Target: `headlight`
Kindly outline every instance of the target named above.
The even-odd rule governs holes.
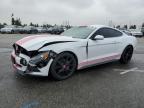
[[[29,63],[31,66],[37,66],[41,68],[42,67],[46,66],[47,64],[50,59],[49,54],[49,52],[45,52],[43,53],[42,53],[32,58]]]
[[[47,60],[49,56],[49,53],[47,51],[45,54],[44,52],[41,56],[41,57],[43,60]]]

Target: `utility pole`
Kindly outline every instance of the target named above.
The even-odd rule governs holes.
[[[15,25],[15,23],[14,14],[12,12],[11,19],[11,25]]]

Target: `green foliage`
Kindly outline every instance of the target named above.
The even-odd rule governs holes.
[[[136,25],[132,25],[128,28],[131,29],[136,29],[137,28]]]
[[[16,19],[15,20],[12,16],[11,23],[13,25],[21,26],[22,24],[20,18]]]
[[[120,27],[120,25],[117,25],[116,28],[119,29]]]
[[[126,25],[123,26],[125,27],[123,28],[128,29],[128,26]]]
[[[144,23],[143,22],[142,27],[144,27]]]
[[[0,23],[0,29],[4,27],[3,24]]]

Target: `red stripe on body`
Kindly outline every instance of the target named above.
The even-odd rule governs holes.
[[[31,40],[42,37],[48,37],[46,36],[30,36],[25,38],[24,38],[16,42],[16,44],[21,45]]]
[[[107,57],[101,58],[94,60],[80,63],[78,66],[78,70],[79,69],[85,66],[94,64],[104,62],[110,60],[112,60],[118,57],[120,57],[120,54],[116,54],[118,55],[114,55]]]

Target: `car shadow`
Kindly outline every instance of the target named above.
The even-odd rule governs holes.
[[[130,64],[123,65],[121,64],[117,61],[114,62],[111,62],[104,64],[99,65],[90,67],[84,69],[78,70],[73,74],[73,76],[67,79],[66,80],[68,81],[72,80],[78,77],[83,77],[83,75],[86,76],[91,76],[95,75],[96,76],[100,76],[102,74],[110,72],[108,71],[112,72],[114,68],[120,68],[118,69],[124,68],[126,68],[132,65]],[[34,84],[41,83],[48,83],[61,82],[65,81],[65,80],[59,81],[53,79],[51,75],[50,75],[47,77],[36,76],[32,76],[28,75],[24,76],[17,74],[15,74],[16,80],[18,80],[18,82],[23,83],[36,83]]]

